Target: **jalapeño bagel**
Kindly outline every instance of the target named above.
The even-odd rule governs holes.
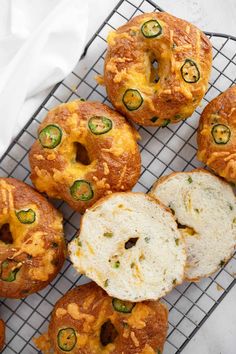
[[[137,143],[138,134],[130,124],[122,116],[105,105],[98,102],[84,102],[77,100],[59,106],[50,111],[40,126],[38,139],[34,144],[30,152],[31,178],[37,189],[42,192],[46,192],[49,196],[64,200],[73,208],[82,213],[98,199],[114,191],[123,191],[130,190],[137,181],[140,173],[140,155]]]
[[[83,354],[94,353],[98,354],[107,353],[116,354],[127,353],[131,354],[146,353],[162,353],[167,331],[167,324],[168,312],[166,306],[157,301],[148,301],[138,304],[117,300],[119,299],[109,297],[105,292],[94,283],[90,283],[73,289],[63,296],[57,303],[53,311],[49,327],[49,336],[51,340],[53,351],[56,354],[67,352],[75,354]]]
[[[199,160],[203,162],[207,165],[219,175],[227,180],[236,184],[236,85],[234,85],[214,99],[206,106],[201,116],[198,131],[198,152],[197,156]]]
[[[29,186],[22,182],[11,178],[0,178],[0,297],[13,298],[21,298],[38,291],[45,287],[58,273],[65,259],[66,248],[63,235],[62,218],[58,211],[42,196]]]
[[[115,108],[129,118],[141,125],[165,126],[188,118],[199,104],[206,91],[212,63],[212,51],[210,42],[206,35],[193,25],[186,21],[175,17],[167,13],[147,13],[135,17],[116,31],[110,33],[107,40],[108,44],[108,49],[105,61],[104,80],[108,96]]]

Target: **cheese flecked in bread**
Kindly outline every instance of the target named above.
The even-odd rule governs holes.
[[[79,237],[72,241],[69,247],[70,256],[75,268],[80,272],[85,274],[99,285],[111,296],[124,300],[132,301],[155,300],[163,296],[176,285],[182,283],[186,261],[185,245],[172,214],[166,208],[154,199],[142,193],[115,193],[101,200],[84,214]]]
[[[214,175],[202,169],[198,169],[190,172],[173,173],[166,177],[160,179],[153,187],[150,193],[152,196],[157,198],[172,210],[179,224],[179,228],[186,241],[187,253],[187,264],[185,277],[189,280],[198,280],[202,277],[208,276],[223,266],[233,253],[236,246],[236,201],[232,187]]]

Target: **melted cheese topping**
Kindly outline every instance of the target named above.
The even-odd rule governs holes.
[[[63,308],[57,308],[56,312],[56,316],[59,317],[61,317],[67,314],[67,310]]]
[[[186,49],[187,49],[187,50],[192,48],[192,45],[190,44],[182,44],[184,45],[180,45],[176,47],[175,48],[175,52],[181,52]]]
[[[68,304],[67,309],[68,314],[74,319],[77,320],[84,320],[89,322],[93,322],[95,319],[95,317],[91,315],[83,313],[80,312],[79,307],[76,303],[70,303],[72,304]]]
[[[101,300],[103,301],[99,303],[100,307],[100,312],[99,310],[98,316],[93,324],[92,331],[93,329],[93,336],[90,336],[89,340],[87,343],[89,346],[90,351],[94,353],[99,353],[108,354],[112,352],[115,348],[115,344],[111,343],[109,344],[105,347],[101,347],[100,340],[100,329],[106,318],[106,314],[107,308],[110,304],[110,300],[111,299],[107,298]],[[89,330],[91,331],[91,327]]]
[[[231,153],[229,152],[213,152],[210,157],[207,161],[207,164],[211,164],[211,163],[219,158],[226,156],[227,156]]]
[[[97,181],[96,182],[97,189],[98,188],[105,189],[107,186],[107,182],[106,184],[107,179],[105,178],[100,179],[102,180],[98,180],[97,178],[93,180]]]
[[[76,347],[80,348],[84,347],[87,343],[89,339],[89,336],[86,334],[82,334],[78,333],[77,336],[77,340]]]
[[[131,127],[127,128],[129,129],[121,130],[122,129],[117,130],[113,129],[109,132],[108,131],[109,136],[113,138],[112,140],[112,144],[111,148],[103,148],[102,151],[105,151],[110,153],[117,157],[119,157],[123,155],[124,151],[124,147],[125,145],[125,150],[130,153],[135,154],[137,150],[136,138],[136,136],[134,140],[134,136],[133,131]]]
[[[39,161],[45,160],[44,156],[40,154],[34,154],[34,158]]]
[[[93,303],[95,299],[95,295],[93,294],[89,295],[84,301],[83,305],[83,309],[88,310],[88,309],[92,303]]]
[[[147,344],[145,344],[145,346],[141,353],[142,354],[155,354],[158,353],[154,351],[152,347]]]
[[[3,188],[1,188],[0,192],[1,190],[2,200],[5,205],[7,202],[7,190]]]
[[[107,39],[107,43],[111,46],[116,44],[116,38],[121,39],[125,38],[129,40],[133,41],[133,38],[130,34],[126,33],[116,34],[118,33],[114,31],[110,31],[112,32],[109,32]]]
[[[122,156],[126,150],[126,152],[134,155],[138,154],[137,141],[139,134],[135,132],[134,128],[129,125],[120,118],[120,122],[116,125],[116,118],[113,122],[113,128],[104,135],[93,135],[88,128],[88,124],[87,119],[80,119],[79,105],[86,104],[80,101],[75,101],[63,105],[71,112],[65,121],[57,123],[61,126],[63,133],[62,141],[55,151],[49,153],[45,151],[45,156],[47,160],[52,161],[62,156],[65,162],[64,168],[53,168],[49,171],[41,167],[36,166],[34,169],[35,174],[34,183],[39,191],[44,192],[53,197],[57,198],[61,198],[61,193],[60,184],[69,188],[77,179],[86,180],[90,180],[93,173],[96,178],[96,173],[102,167],[103,174],[97,182],[94,191],[96,194],[96,189],[101,189],[108,190],[112,188],[105,178],[111,172],[111,168],[115,168],[114,164],[101,161],[99,151],[94,151],[94,144],[96,144],[97,139],[106,141],[102,150],[113,156],[110,157],[115,159]],[[77,148],[75,142],[78,142],[88,150],[88,154],[92,153],[92,161],[88,166],[76,160]],[[60,112],[59,110],[58,116],[60,120]],[[101,111],[101,114],[108,115]],[[128,162],[125,160],[124,165]],[[56,120],[53,124],[57,124]]]
[[[113,324],[119,322],[120,315],[115,310],[108,318],[107,312],[110,307],[110,297],[100,298],[94,303],[96,296],[93,292],[84,300],[82,307],[87,310],[92,303],[93,305],[93,309],[99,305],[99,311],[97,317],[87,314],[81,312],[79,306],[75,303],[68,304],[66,309],[64,308],[58,308],[56,312],[56,316],[59,317],[66,315],[67,313],[74,319],[78,321],[84,320],[82,332],[77,332],[77,339],[76,348],[82,348],[86,346],[86,351],[93,353],[100,353],[107,354],[112,353],[116,348],[116,343],[111,343],[104,347],[100,344],[100,333],[102,324],[109,319]],[[128,339],[130,337],[133,342],[135,347],[139,349],[140,343],[137,337],[133,328],[140,330],[146,326],[145,321],[149,315],[153,310],[143,303],[137,303],[131,314],[129,314],[125,320],[128,324],[122,332],[124,338]],[[150,354],[155,353],[150,346],[146,344],[142,352],[144,354]]]
[[[119,179],[117,186],[120,187],[123,181],[127,170],[127,166],[123,166],[125,167],[123,168],[121,173]]]
[[[146,325],[145,321],[148,316],[150,313],[151,309],[146,305],[137,303],[135,307],[133,308],[131,316],[128,318],[127,323],[133,328],[137,329],[141,329],[145,327]]]
[[[135,337],[135,333],[132,331],[130,335],[131,338],[135,346],[138,347],[139,346],[139,342],[136,336]]]
[[[160,118],[158,122],[161,124],[164,119],[168,118],[172,119],[171,114],[175,115],[179,105],[179,113],[182,119],[189,117],[199,103],[206,89],[210,70],[211,63],[210,44],[208,54],[202,44],[201,32],[190,24],[182,24],[185,29],[186,33],[182,35],[182,39],[178,40],[178,33],[174,33],[174,27],[170,22],[166,22],[157,18],[162,28],[162,34],[156,38],[144,38],[140,29],[143,23],[151,19],[155,19],[156,15],[150,16],[143,15],[139,18],[139,22],[135,28],[136,32],[132,35],[132,26],[120,31],[110,33],[107,38],[108,46],[108,55],[106,59],[105,70],[105,81],[111,100],[117,109],[127,112],[128,117],[132,118],[142,124],[148,124],[151,114],[156,115]],[[137,111],[129,112],[125,109],[122,99],[124,92],[130,88],[138,89],[143,98],[143,104]],[[201,75],[199,82],[191,84],[183,80],[181,72],[181,68],[187,58],[194,60],[199,67]],[[163,107],[168,105],[164,93],[169,89],[177,102],[175,106],[169,114],[169,117],[163,117],[165,113]],[[158,63],[157,75],[161,79],[156,83],[152,73],[153,69],[152,65],[154,58]],[[128,65],[118,65],[124,59]],[[119,50],[124,42],[125,51]],[[205,61],[202,65],[202,56],[205,55]],[[181,93],[184,99],[177,93]]]
[[[230,160],[229,160],[227,164],[225,169],[222,172],[221,170],[221,175],[222,177],[226,177],[228,176],[233,179],[235,179],[236,177],[236,167],[234,159]]]
[[[123,337],[127,339],[129,337],[130,333],[130,329],[129,328],[125,328],[123,332]]]
[[[77,108],[80,103],[79,101],[72,101],[68,102],[66,106],[67,106],[67,107],[70,112],[70,113],[74,113],[74,112]]]
[[[108,175],[110,172],[108,165],[106,162],[103,162],[104,171],[104,175]]]
[[[51,153],[46,156],[47,160],[52,161],[56,159],[57,155],[53,152],[54,153]]]
[[[42,255],[45,251],[45,244],[43,238],[43,237],[47,235],[47,233],[40,231],[38,231],[33,234],[26,240],[22,243],[22,240],[17,239],[15,243],[15,246],[21,248],[15,255],[15,257],[19,254],[24,253],[24,252],[29,254],[34,257]]]
[[[116,32],[115,31],[111,31],[111,33],[110,31],[107,37],[107,43],[110,45],[114,45],[115,43]]]
[[[55,267],[52,263],[55,252],[53,249],[46,249],[45,241],[43,240],[48,236],[47,232],[41,231],[32,231],[38,226],[39,220],[39,210],[37,204],[29,203],[22,207],[23,210],[30,209],[34,210],[36,217],[35,222],[31,224],[24,224],[19,221],[16,215],[17,209],[15,208],[13,195],[15,187],[0,179],[0,191],[2,200],[6,205],[3,210],[3,213],[0,217],[0,224],[9,223],[13,241],[13,243],[10,248],[15,251],[11,259],[13,259],[24,253],[25,253],[33,257],[40,257],[40,259],[37,263],[37,267],[32,264],[28,271],[28,275],[34,280],[47,281],[50,275],[55,271]],[[55,238],[53,239],[60,241],[60,236],[62,229],[61,218],[58,212],[58,218],[55,218]],[[6,247],[6,245],[2,245]]]
[[[37,338],[33,338],[33,341],[38,349],[44,354],[52,354],[53,352],[53,351],[49,337],[48,333],[44,333]]]
[[[203,128],[200,133],[201,135],[205,136],[209,136],[211,131],[210,126],[209,126],[205,124]]]
[[[236,159],[236,153],[231,153],[233,154],[228,153],[231,154],[229,156],[224,158],[224,161],[228,161],[232,159]]]
[[[44,251],[45,254],[46,253],[43,258],[42,259],[40,266],[31,268],[29,271],[29,276],[30,274],[31,278],[35,280],[46,281],[48,280],[50,275],[54,273],[55,269],[55,267],[52,263],[54,256],[54,251],[52,250],[48,250],[45,252],[45,248]]]
[[[58,308],[56,311],[56,316],[58,317],[62,317],[68,314],[71,317],[75,320],[80,321],[84,321],[83,326],[83,332],[88,333],[91,331],[91,327],[93,322],[95,321],[95,317],[92,315],[81,312],[78,305],[75,303],[71,303],[67,305],[67,309],[63,308]],[[81,334],[80,340],[80,344],[78,345],[82,346],[86,344],[87,342],[88,336],[85,334]],[[91,296],[85,305],[86,306],[88,306],[94,298],[94,296]]]
[[[43,238],[48,234],[44,232],[38,231],[31,235],[28,239],[22,242],[22,239],[18,238],[15,242],[15,247],[19,247],[21,249],[14,254],[14,258],[23,253],[27,253],[33,257],[41,256],[42,258],[40,263],[37,267],[33,267],[29,269],[29,274],[32,279],[36,280],[47,281],[49,277],[54,271],[56,267],[52,263],[54,256],[54,251],[49,249],[46,251],[45,244]]]

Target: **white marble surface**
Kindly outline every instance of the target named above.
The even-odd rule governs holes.
[[[236,287],[234,287],[225,298],[185,348],[182,353],[185,354],[236,354],[236,308],[235,304],[236,296]],[[227,33],[236,36],[236,27],[235,23],[236,13],[236,0],[155,0],[157,4],[167,11],[177,16],[188,20],[197,25],[203,30]],[[88,39],[90,38],[112,9],[118,2],[118,0],[87,0],[90,7],[90,11],[89,30],[87,35]],[[138,5],[141,0],[137,0]]]
[[[236,11],[236,0],[152,0],[165,10],[177,16],[185,19],[197,25],[202,29],[208,31],[212,31],[231,34],[236,36],[236,27],[235,23]],[[118,0],[87,0],[90,7],[90,23],[88,33],[87,35],[88,39],[94,34],[94,32],[118,2]],[[138,5],[142,0],[137,0]]]

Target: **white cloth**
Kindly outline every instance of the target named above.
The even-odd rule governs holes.
[[[0,0],[0,124],[0,157],[7,148],[12,139],[24,125],[42,101],[48,92],[50,87],[61,80],[73,70],[84,48],[85,41],[88,24],[88,10],[86,0]]]

